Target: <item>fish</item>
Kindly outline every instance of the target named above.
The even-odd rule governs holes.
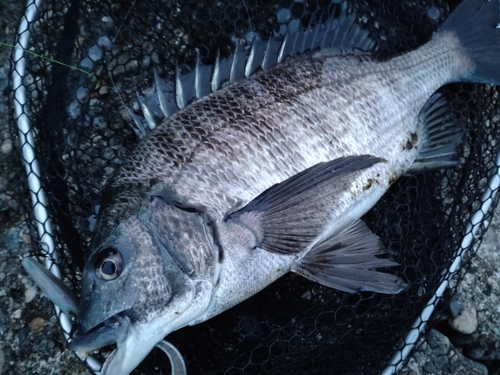
[[[381,198],[398,176],[428,169],[457,166],[456,150],[464,134],[459,123],[452,118],[445,98],[435,91],[450,82],[500,83],[500,72],[497,67],[500,56],[499,1],[464,0],[427,43],[417,49],[382,62],[369,55],[352,53],[357,47],[351,38],[344,38],[339,50],[306,51],[194,101],[163,121],[139,142],[106,187],[84,266],[77,318],[78,329],[69,346],[82,354],[111,344],[117,346],[103,364],[101,375],[128,375],[162,339],[173,331],[208,320],[247,299],[290,271],[319,283],[349,293],[364,291],[393,294],[405,289],[405,281],[390,272],[398,265],[387,256],[387,249],[360,218]],[[359,38],[363,43],[370,37],[361,33]]]
[[[25,257],[22,262],[23,267],[27,273],[43,293],[63,312],[69,316],[78,312],[79,299],[74,291],[65,284],[62,280],[51,273],[48,269],[43,266],[33,257]],[[172,375],[183,375],[187,374],[185,362],[181,354],[175,346],[165,340],[156,343],[156,347],[160,349],[166,354],[170,361]]]

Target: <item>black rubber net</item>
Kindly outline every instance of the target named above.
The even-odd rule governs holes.
[[[176,65],[183,74],[193,69],[198,53],[204,64],[212,64],[219,52],[222,58],[229,56],[237,44],[248,52],[254,38],[281,40],[291,24],[304,28],[323,22],[344,12],[354,13],[358,24],[370,31],[378,46],[375,57],[385,59],[418,47],[427,41],[459,2],[438,0],[392,1],[268,0],[114,1],[110,0],[34,2],[36,10],[34,18],[23,17],[29,37],[22,83],[26,90],[26,102],[13,95],[12,130],[21,151],[24,143],[31,142],[39,164],[23,154],[27,171],[41,178],[40,190],[25,184],[32,200],[25,202],[31,207],[38,204],[48,208],[47,220],[33,214],[30,218],[37,256],[47,251],[46,240],[40,240],[40,227],[54,240],[56,253],[51,256],[61,268],[65,282],[77,289],[85,250],[89,242],[93,220],[100,203],[101,191],[129,150],[138,142],[130,116],[142,116],[137,94],[148,98],[154,90],[154,69],[164,80],[175,80]],[[184,356],[189,374],[373,374],[382,371],[398,349],[404,349],[412,325],[421,335],[435,320],[417,319],[435,295],[457,255],[463,255],[465,265],[481,241],[485,225],[475,225],[472,216],[480,212],[482,222],[487,222],[498,200],[490,181],[498,171],[496,159],[499,153],[500,112],[498,87],[469,84],[453,84],[440,89],[466,130],[458,167],[400,178],[364,219],[372,230],[380,237],[400,266],[397,272],[410,286],[394,297],[370,293],[349,294],[329,289],[292,274],[285,276],[254,297],[207,322],[172,333],[168,338]],[[167,374],[170,370],[169,360],[155,349],[134,373]],[[24,116],[31,120],[33,141],[25,130],[18,131],[19,119]],[[14,91],[21,83],[11,82]],[[14,74],[20,65],[12,64]]]

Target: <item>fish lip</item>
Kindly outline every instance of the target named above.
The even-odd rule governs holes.
[[[108,374],[109,371],[108,371],[114,360],[114,357],[118,355],[118,349],[114,349],[108,357],[107,357],[100,370],[100,374],[104,374],[104,375]]]
[[[71,350],[81,353],[85,356],[89,353],[97,349],[114,344],[118,344],[124,341],[130,326],[132,324],[130,316],[131,316],[130,308],[113,315],[94,327],[88,330],[79,329],[76,335],[71,342],[70,345]]]

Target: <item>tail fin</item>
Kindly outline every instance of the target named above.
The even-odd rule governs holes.
[[[469,81],[481,83],[487,83],[500,85],[500,33],[499,0],[464,0],[455,10],[441,27],[439,31],[451,31],[458,37],[469,58],[473,61],[475,68],[464,78]]]

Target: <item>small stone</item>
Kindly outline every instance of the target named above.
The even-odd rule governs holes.
[[[428,335],[427,337],[427,341],[428,345],[432,348],[434,353],[438,355],[443,355],[448,353],[449,351],[450,346],[450,342],[448,338],[438,331],[434,330],[431,330]]]
[[[55,346],[55,342],[52,340],[48,340],[47,346],[49,350],[52,350]]]
[[[463,307],[462,306],[458,301],[451,301],[449,307],[451,313],[454,318],[456,318],[459,314]]]
[[[477,317],[477,313],[476,309],[474,305],[471,301],[461,310],[457,317],[448,319],[449,324],[452,328],[458,332],[466,334],[471,334],[476,331],[478,324]]]
[[[286,23],[290,21],[291,17],[291,12],[289,9],[283,8],[285,9],[281,9],[277,14],[277,19],[279,23]]]
[[[85,57],[80,63],[80,67],[86,70],[90,71],[93,69],[94,65],[93,61],[89,58]]]
[[[7,155],[7,154],[11,153],[12,149],[12,142],[10,139],[6,139],[2,144],[1,149],[2,153]]]
[[[25,293],[24,291],[26,303],[28,303],[32,301],[35,297],[37,293],[37,288],[33,286],[26,286]]]
[[[98,45],[93,45],[89,50],[89,57],[95,62],[96,62],[102,59],[103,55],[103,51],[102,50]]]
[[[291,32],[295,32],[299,30],[301,26],[301,24],[299,20],[297,19],[292,19],[288,25],[288,30]]]
[[[128,72],[137,70],[137,69],[139,65],[137,60],[130,60],[125,66],[125,70]]]
[[[473,369],[471,372],[471,373],[481,375],[488,375],[489,373],[489,371],[487,367],[483,363],[477,362],[473,362]]]
[[[76,92],[76,96],[78,100],[83,102],[87,100],[89,96],[89,91],[86,87],[82,86],[78,88]]]
[[[112,49],[113,44],[110,39],[106,36],[101,36],[98,40],[98,44],[106,50],[108,50],[108,51]]]
[[[437,7],[433,6],[427,10],[427,15],[431,20],[436,21],[440,19],[441,13],[439,9]]]
[[[20,308],[16,310],[12,313],[11,318],[14,319],[20,319],[22,314],[22,309]]]
[[[10,200],[9,200],[8,204],[9,208],[10,208],[15,211],[16,210],[19,208],[19,205],[17,201],[13,199],[12,199]]]
[[[30,321],[29,325],[31,329],[32,332],[37,333],[42,331],[45,326],[47,322],[46,320],[40,317],[37,317]]]
[[[21,238],[24,244],[31,244],[31,236],[29,234],[25,233],[24,232],[21,236]]]
[[[485,354],[486,350],[484,348],[480,347],[475,347],[468,351],[467,355],[471,358],[475,360],[479,360],[482,359]]]
[[[432,362],[429,361],[424,364],[423,369],[426,373],[430,373],[432,374],[436,373],[436,369]]]
[[[7,232],[1,237],[1,241],[4,247],[8,250],[13,250],[17,248],[18,247],[19,239],[19,230],[15,229],[12,229]]]
[[[37,346],[39,351],[46,351],[47,349],[48,344],[48,340],[46,338],[42,338],[38,344]]]
[[[449,360],[447,355],[440,355],[436,356],[436,365],[440,371],[444,374],[446,374],[450,373],[450,365]]]

